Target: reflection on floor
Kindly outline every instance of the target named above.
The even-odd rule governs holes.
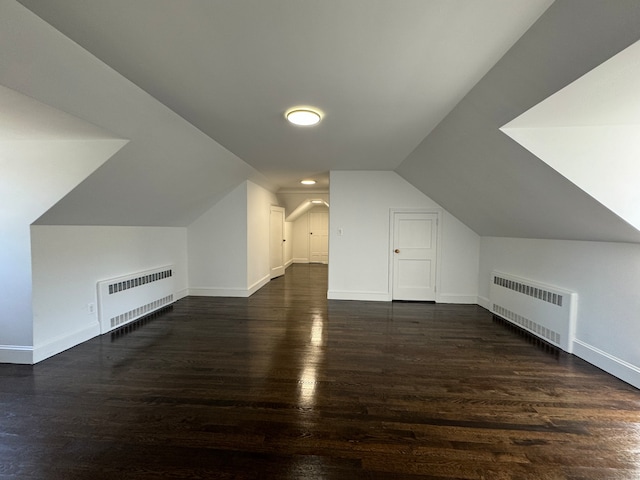
[[[327,266],[295,265],[250,298],[189,297],[125,334],[101,336],[34,366],[0,365],[0,479],[212,479],[263,478],[286,479],[630,479],[639,477],[640,399],[638,391],[576,358],[562,353],[548,353],[493,320],[482,307],[441,304],[327,301]]]

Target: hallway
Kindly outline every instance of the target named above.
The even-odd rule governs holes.
[[[640,396],[637,390],[577,358],[540,347],[500,323],[479,306],[418,303],[327,301],[327,265],[297,264],[249,298],[187,297],[168,309],[119,332],[98,337],[36,365],[0,365],[0,480],[200,479],[512,479],[631,479],[640,477]]]

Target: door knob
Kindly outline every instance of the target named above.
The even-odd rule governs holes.
[[[400,253],[400,250],[399,249],[395,249],[394,252],[396,253]]]

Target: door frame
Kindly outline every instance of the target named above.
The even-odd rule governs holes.
[[[276,278],[285,274],[286,266],[284,243],[286,241],[285,237],[285,228],[284,224],[285,214],[285,208],[271,204],[270,208],[269,225],[269,271],[270,279]],[[272,230],[272,218],[276,211],[282,218],[281,234],[282,240],[280,244],[282,264],[274,269],[271,264],[272,253],[272,245],[274,234]]]
[[[420,213],[427,214],[435,214],[437,219],[437,227],[436,264],[435,287],[435,302],[439,304],[441,292],[440,284],[441,274],[442,239],[443,221],[442,223],[443,212],[442,208],[432,207],[434,208],[389,208],[389,230],[388,253],[388,294],[390,301],[393,301],[393,286],[394,264],[393,248],[395,228],[395,215],[407,213],[410,214]]]
[[[308,222],[307,227],[308,254],[308,263],[315,263],[327,265],[328,264],[329,234],[329,211],[323,211],[325,210],[315,212],[311,208],[307,213],[307,218]],[[312,250],[311,246],[312,242],[312,228],[311,215],[315,213],[315,214],[322,213],[326,213],[327,217],[326,235],[327,237],[327,262],[312,262]]]

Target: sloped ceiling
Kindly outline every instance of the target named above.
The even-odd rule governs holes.
[[[326,187],[328,170],[393,170],[405,158],[544,11],[553,0],[401,0],[236,0],[19,0],[30,10],[256,169],[280,188],[299,187],[299,180],[306,177],[319,178]],[[324,121],[313,129],[294,128],[283,120],[286,109],[299,104],[311,104],[324,111]]]
[[[0,20],[0,83],[132,141],[50,211],[43,221],[63,224],[186,225],[246,178],[273,190],[293,185],[302,175],[326,179],[327,169],[379,169],[396,171],[481,235],[640,242],[639,232],[498,129],[634,42],[640,37],[640,3],[634,0],[558,0],[547,10],[550,1],[474,0],[414,0],[401,3],[378,0],[327,1],[247,0],[242,2],[145,0],[20,0],[54,27],[12,1],[2,2]],[[295,103],[317,103],[326,113],[325,121],[315,130],[293,130],[282,121],[283,110]]]
[[[640,241],[640,233],[630,225],[502,132],[501,127],[619,52],[640,38],[640,1],[605,2],[598,0],[558,0],[552,6],[399,167],[397,172],[448,210],[481,235],[492,236],[634,242]]]
[[[269,188],[274,188],[259,172],[70,40],[15,1],[0,2],[0,84],[77,118],[113,133],[115,137],[130,140],[127,144],[76,188],[59,201],[38,220],[39,224],[168,226],[186,226],[232,189],[247,179]]]
[[[636,42],[604,63],[502,127],[502,131],[636,228],[640,230],[640,161],[640,42]]]

